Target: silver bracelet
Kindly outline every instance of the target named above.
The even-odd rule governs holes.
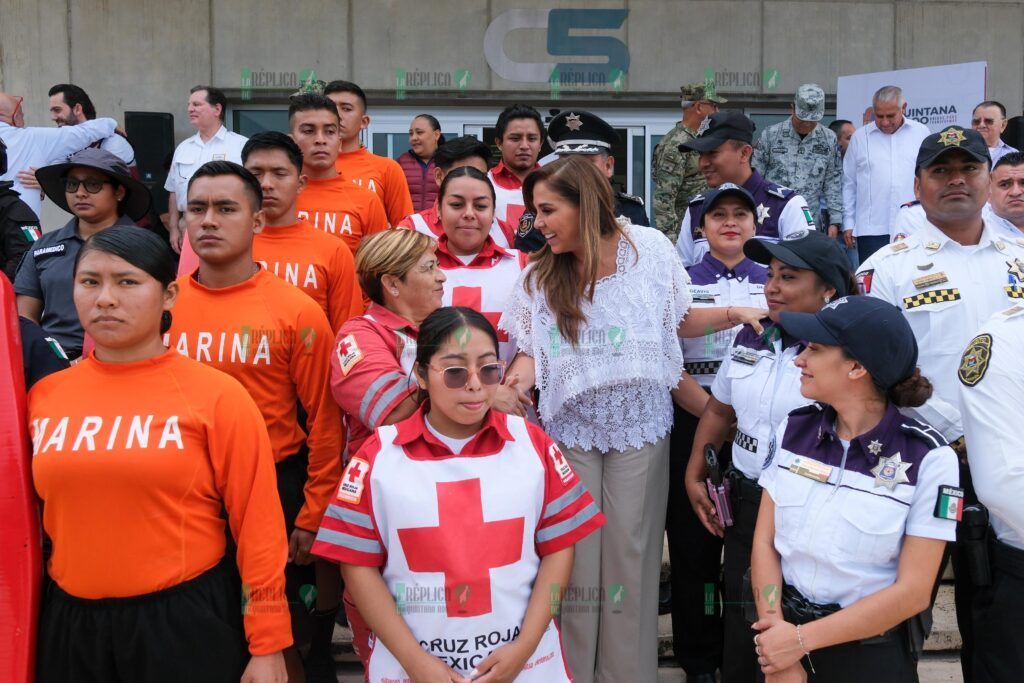
[[[801,625],[796,625],[796,633],[798,640],[800,646],[808,660],[809,665],[812,673],[816,674],[816,671],[814,670],[813,663],[810,657],[810,652],[806,647],[803,641],[800,629],[801,629]]]

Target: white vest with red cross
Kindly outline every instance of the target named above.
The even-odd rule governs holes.
[[[545,466],[530,439],[524,420],[508,418],[507,425],[513,439],[499,453],[489,456],[437,458],[412,458],[393,442],[397,432],[393,425],[378,429],[381,445],[370,472],[373,520],[388,554],[382,575],[406,624],[426,652],[439,658],[461,675],[468,675],[487,655],[518,637],[540,564],[535,537],[545,505]],[[572,681],[563,657],[560,632],[552,620],[516,683],[556,683]],[[371,683],[409,680],[402,666],[380,640],[374,642],[367,669]]]
[[[489,171],[488,176],[495,190],[496,198],[494,218],[515,230],[519,223],[520,219],[525,211],[525,203],[522,188],[505,188],[494,179],[493,171]]]
[[[481,313],[489,320],[498,333],[500,358],[510,364],[518,351],[514,340],[510,340],[507,332],[497,329],[498,322],[523,269],[525,257],[515,250],[507,250],[509,256],[493,255],[487,265],[462,266],[453,268],[441,267],[446,276],[442,306],[465,306]]]

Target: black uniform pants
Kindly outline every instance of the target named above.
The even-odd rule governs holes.
[[[886,637],[846,643],[811,652],[809,664],[807,656],[802,659],[802,664],[808,675],[808,682],[833,683],[918,683],[917,664],[912,654],[905,625],[899,627]],[[810,664],[813,664],[815,673],[811,673]]]
[[[1024,551],[994,541],[991,545],[990,556],[990,565],[992,569],[992,583],[988,586],[975,588],[973,610],[975,645],[973,656],[973,682],[978,683],[1016,683],[1024,679],[1024,593]]]
[[[37,646],[37,683],[238,683],[248,659],[243,623],[240,580],[230,562],[225,560],[213,568],[186,582],[159,592],[130,598],[87,600],[70,595],[51,582],[43,599]]]
[[[669,493],[666,525],[671,571],[673,649],[676,660],[688,676],[712,674],[720,668],[722,660],[723,626],[720,612],[722,539],[706,531],[693,510],[685,489],[685,471],[692,447],[694,435],[699,418],[675,406],[675,421],[671,436]],[[727,445],[722,455],[728,460]]]
[[[289,605],[294,643],[296,647],[303,647],[311,643],[313,623],[311,616],[316,584],[315,564],[299,565],[288,561],[285,566],[286,595]],[[291,536],[296,518],[305,502],[304,489],[308,476],[308,451],[304,445],[297,454],[276,463],[277,486],[283,512],[287,537]]]
[[[976,624],[972,614],[974,600],[977,589],[972,582],[965,545],[959,542],[952,544],[950,552],[951,561],[954,573],[954,598],[957,623],[962,641],[960,662],[965,683],[973,683],[974,653],[976,645],[975,628]],[[965,493],[964,505],[976,504],[978,500],[974,490],[969,468],[961,462],[960,467],[960,481]]]
[[[753,480],[739,477],[731,481],[734,524],[725,530],[724,551],[724,645],[721,683],[750,683],[756,680],[760,670],[754,649],[753,639],[754,633],[744,614],[744,601],[743,578],[751,564],[752,542],[762,491]]]

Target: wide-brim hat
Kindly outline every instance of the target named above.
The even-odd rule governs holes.
[[[138,220],[147,214],[151,205],[151,196],[147,187],[141,182],[132,177],[128,168],[124,161],[108,151],[96,148],[87,148],[69,156],[68,161],[39,168],[35,173],[37,180],[47,197],[56,205],[66,211],[72,213],[67,201],[64,185],[64,179],[73,167],[85,167],[99,170],[125,188],[125,196],[119,203],[120,211],[134,220]]]

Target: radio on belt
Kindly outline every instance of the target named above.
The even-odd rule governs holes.
[[[734,522],[730,502],[731,481],[727,478],[723,478],[715,448],[710,444],[705,444],[704,453],[708,471],[708,476],[706,483],[711,500],[714,505],[719,519],[724,527],[731,527]]]

